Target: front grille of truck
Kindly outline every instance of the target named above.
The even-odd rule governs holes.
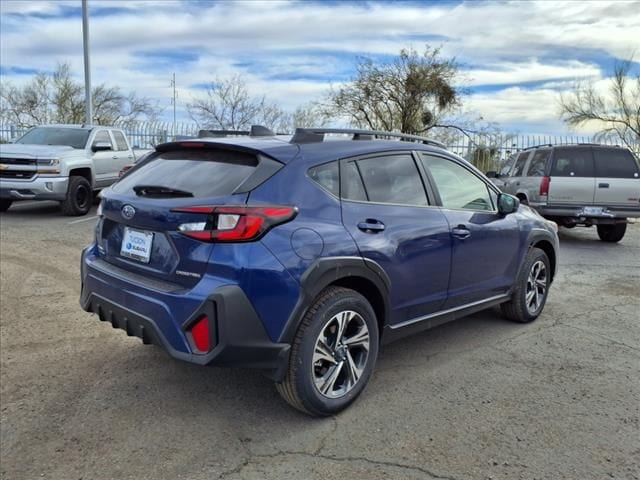
[[[34,171],[18,171],[4,170],[0,170],[0,178],[16,180],[25,180],[30,179],[37,173]]]
[[[13,158],[9,158],[3,157],[1,158],[0,159],[0,163],[11,165],[35,165],[37,161],[35,159]]]

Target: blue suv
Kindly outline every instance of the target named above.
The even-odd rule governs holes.
[[[103,193],[94,242],[83,251],[81,305],[87,311],[147,343],[159,345],[177,359],[204,365],[262,368],[289,404],[311,415],[331,415],[347,407],[362,392],[372,373],[381,344],[499,304],[507,319],[530,323],[540,315],[556,270],[558,242],[555,226],[509,195],[503,194],[473,166],[427,138],[393,133],[336,129],[298,129],[292,137],[277,136],[257,125],[243,137],[236,132],[210,132],[203,138],[163,144]]]

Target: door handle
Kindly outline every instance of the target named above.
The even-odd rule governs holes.
[[[462,225],[458,225],[457,227],[453,228],[451,232],[454,237],[458,238],[463,240],[470,237],[471,233],[466,226]]]
[[[114,156],[116,155],[112,156],[112,159],[116,160],[117,158],[118,160],[118,156]]]
[[[377,220],[373,219],[366,219],[365,221],[357,224],[357,227],[361,230],[367,233],[376,233],[385,230],[385,225],[381,222]]]
[[[598,186],[600,188],[609,188],[609,183],[599,183]]]

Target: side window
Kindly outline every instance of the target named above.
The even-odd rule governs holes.
[[[551,172],[551,176],[569,177],[594,177],[593,160],[591,148],[582,148],[557,148],[554,152],[554,160]]]
[[[537,150],[529,164],[527,176],[536,177],[540,177],[545,175],[546,166],[548,158],[549,158],[550,150]]]
[[[516,162],[514,171],[512,174],[513,177],[517,177],[522,176],[526,163],[527,160],[530,154],[530,152],[526,151],[528,152],[524,152],[520,153],[518,157]]]
[[[593,150],[595,165],[595,172],[597,177],[620,178],[639,178],[638,166],[631,152],[627,150],[619,148],[594,148]]]
[[[338,163],[335,161],[326,164],[311,168],[308,172],[310,177],[319,184],[334,195],[339,197],[339,170]]]
[[[499,173],[500,176],[504,177],[508,176],[514,164],[517,157],[516,153],[515,155],[510,156],[500,170]]]
[[[431,173],[441,197],[443,207],[449,209],[463,209],[493,211],[494,207],[491,193],[493,193],[484,182],[470,171],[453,161],[438,157],[423,155],[422,160],[425,168]]]
[[[99,130],[96,134],[93,141],[93,144],[100,143],[108,143],[110,144],[112,149],[114,148],[113,147],[109,133],[105,130]]]
[[[122,132],[113,130],[112,132],[117,148],[118,151],[124,151],[128,150],[128,146],[127,145],[126,140]]]
[[[355,161],[349,161],[344,164],[342,175],[342,198],[349,200],[362,201],[367,201],[367,197],[359,170]]]
[[[363,181],[369,202],[423,206],[428,205],[426,193],[416,165],[411,155],[391,155],[356,161]]]

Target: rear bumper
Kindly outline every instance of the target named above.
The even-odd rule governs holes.
[[[122,329],[130,336],[139,337],[145,343],[160,346],[171,356],[177,359],[201,365],[240,367],[264,369],[270,377],[276,380],[282,380],[288,364],[290,344],[273,343],[267,334],[262,323],[242,289],[236,285],[218,285],[209,296],[202,297],[189,291],[144,288],[138,283],[129,282],[122,276],[110,275],[103,270],[92,266],[96,259],[91,245],[82,252],[82,286],[80,304],[85,311],[96,313],[100,320],[110,322],[114,328]],[[187,328],[204,313],[209,319],[213,349],[205,354],[194,353],[187,338]]]
[[[571,217],[577,219],[588,219],[596,223],[609,223],[616,220],[622,220],[628,218],[636,218],[640,217],[640,207],[612,207],[602,206],[604,209],[603,215],[586,215],[583,211],[584,206],[572,206],[564,205],[552,206],[541,204],[533,204],[529,205],[544,217],[548,218],[567,217]],[[592,205],[597,207],[599,205]]]
[[[56,200],[61,201],[65,199],[68,188],[68,177],[36,177],[27,181],[21,180],[0,180],[0,198],[18,200]]]

